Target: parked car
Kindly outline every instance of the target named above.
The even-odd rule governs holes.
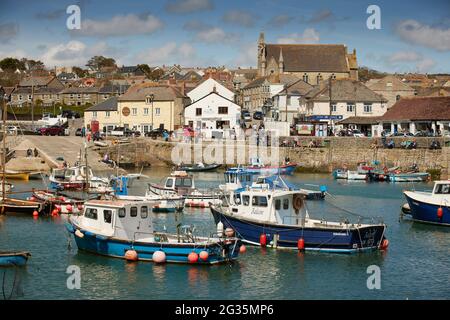
[[[352,129],[350,134],[355,137],[365,137],[364,132],[363,134],[360,130],[354,129],[353,131]]]
[[[9,135],[17,135],[18,131],[18,127],[14,126],[7,126],[6,129],[6,133]]]
[[[117,127],[112,130],[110,135],[113,136],[123,136],[127,137],[132,136],[133,132],[131,129],[123,127]]]
[[[50,136],[48,135],[54,136],[58,135],[59,136],[65,135],[65,128],[60,126],[54,125],[55,126],[44,127],[39,129],[40,134]]]
[[[387,137],[413,137],[414,135],[412,133],[408,132],[393,132],[395,133],[390,133],[385,136]]]
[[[77,128],[79,129],[76,129],[75,135],[78,136],[82,136],[82,128]]]
[[[75,111],[69,110],[65,110],[63,111],[62,112],[62,117],[71,119],[72,118],[80,118],[80,113]]]
[[[145,133],[146,138],[147,137],[151,137],[152,139],[156,139],[158,137],[163,137],[163,136],[165,133],[170,135],[169,131],[165,129],[157,128],[155,128]]]
[[[262,120],[263,118],[263,113],[260,111],[255,111],[253,115],[253,119],[258,120]]]
[[[424,131],[418,131],[413,135],[416,137],[433,137],[435,136],[432,132]]]
[[[243,111],[242,113],[242,117],[244,120],[245,121],[251,121],[252,119],[251,115],[249,111]]]

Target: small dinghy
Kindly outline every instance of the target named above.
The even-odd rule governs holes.
[[[18,266],[22,266],[26,264],[28,260],[28,258],[32,255],[28,252],[24,251],[0,251],[0,267]]]
[[[206,165],[200,162],[201,163],[199,163],[192,165],[183,165],[179,166],[178,170],[190,172],[198,172],[213,171],[217,169],[222,165],[218,164],[206,164]]]

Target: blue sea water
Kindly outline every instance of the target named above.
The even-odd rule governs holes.
[[[325,201],[308,202],[311,216],[338,220],[346,216],[341,208],[366,216],[380,216],[388,226],[386,234],[390,244],[388,251],[348,255],[270,250],[247,246],[247,251],[234,265],[206,266],[178,265],[171,264],[157,265],[147,262],[129,263],[120,259],[109,258],[78,251],[74,241],[64,228],[65,217],[54,218],[48,217],[0,216],[0,250],[29,250],[32,254],[27,267],[18,269],[0,269],[0,280],[5,283],[0,298],[25,299],[228,299],[232,300],[249,299],[450,299],[450,228],[422,224],[399,218],[401,206],[405,201],[401,191],[406,188],[431,189],[433,184],[406,184],[350,182],[335,181],[328,175],[297,174],[287,179],[292,182],[298,183],[307,188],[317,189],[319,185],[327,185],[330,194]],[[154,218],[157,227],[174,230],[176,223],[194,224],[200,234],[208,234],[216,229],[209,209],[187,209],[181,214],[157,214]],[[220,173],[196,173],[197,185],[201,187],[217,186],[223,179]],[[67,268],[72,265],[79,266],[81,273],[81,289],[71,289],[67,288]],[[379,266],[381,273],[381,288],[369,290],[367,286],[367,268],[372,265]],[[160,181],[169,171],[155,169],[147,172],[153,182]],[[16,190],[24,190],[42,186],[42,182],[34,181],[29,184],[15,182]],[[132,194],[143,194],[146,187],[146,181],[140,180],[131,189]]]

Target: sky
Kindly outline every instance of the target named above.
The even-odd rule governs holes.
[[[450,0],[369,1],[363,0],[244,0],[107,0],[42,0],[36,1],[14,0],[0,0],[0,59],[9,56],[42,60],[47,67],[62,66],[84,66],[89,58],[97,54],[114,58],[120,66],[146,63],[150,66],[180,64],[187,67],[225,66],[229,68],[242,67],[256,67],[257,42],[260,32],[265,32],[266,43],[298,43],[345,44],[349,51],[356,49],[359,65],[390,73],[401,72],[450,73]],[[80,9],[81,27],[76,30],[69,30],[65,24],[70,16],[66,11],[69,5],[77,5]],[[381,29],[369,29],[366,22],[373,12],[367,13],[369,5],[377,5],[380,10]]]

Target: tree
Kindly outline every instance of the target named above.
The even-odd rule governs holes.
[[[162,69],[155,69],[153,70],[152,70],[149,76],[150,79],[153,80],[158,80],[163,76],[164,72]]]
[[[18,69],[22,71],[26,70],[26,67],[23,61],[11,57],[7,57],[0,61],[0,68],[7,72],[8,71],[14,72],[14,71]]]
[[[87,76],[87,70],[85,70],[79,67],[75,66],[72,67],[72,72],[76,74],[79,78],[83,78]]]
[[[102,56],[95,56],[91,58],[87,62],[86,66],[90,68],[91,70],[95,71],[99,71],[103,68],[106,67],[116,67],[116,63],[114,59],[113,58],[109,58]]]
[[[151,69],[148,64],[138,64],[137,67],[141,69],[147,76],[148,77],[150,77],[151,71]]]
[[[41,70],[45,68],[45,66],[43,62],[39,60],[28,59],[26,58],[22,58],[20,61],[25,67],[28,70],[36,70],[41,69]]]

